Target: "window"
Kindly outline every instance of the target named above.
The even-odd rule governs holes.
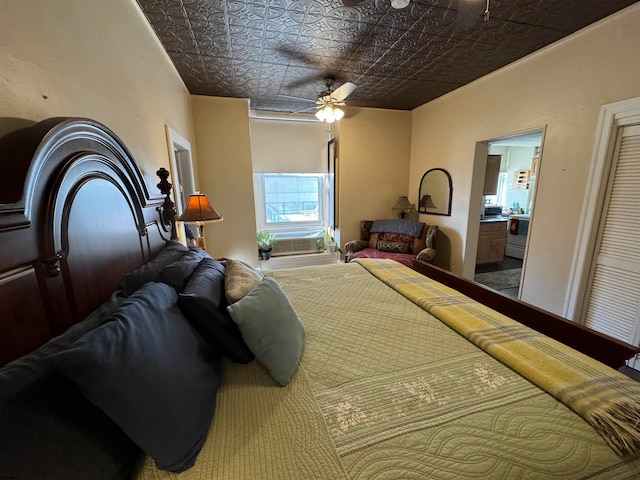
[[[327,220],[328,188],[328,175],[321,174],[263,173],[254,175],[254,181],[257,224],[259,230],[265,230],[277,233],[294,232],[307,233],[311,231],[319,231],[326,227]]]

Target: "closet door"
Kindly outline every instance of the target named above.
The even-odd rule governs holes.
[[[640,125],[631,125],[619,129],[603,212],[601,219],[595,253],[591,267],[583,311],[583,321],[586,326],[635,345],[640,345],[640,223],[638,212],[640,208]],[[640,360],[635,359],[636,368],[640,367]]]

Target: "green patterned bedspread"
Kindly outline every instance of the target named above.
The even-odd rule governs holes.
[[[307,338],[300,368],[289,387],[278,388],[259,364],[227,365],[224,383],[218,394],[218,406],[209,438],[194,468],[178,476],[157,471],[149,460],[138,478],[237,479],[314,479],[388,480],[411,479],[640,479],[640,460],[619,457],[585,421],[561,403],[477,347],[355,263],[269,272],[283,287],[305,326]]]

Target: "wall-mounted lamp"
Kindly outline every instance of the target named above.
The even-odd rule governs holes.
[[[415,208],[413,204],[409,202],[407,195],[400,195],[392,208],[394,210],[400,210],[400,218],[404,219],[408,210]]]
[[[204,237],[204,224],[219,222],[223,220],[223,216],[221,215],[212,207],[205,194],[197,192],[190,196],[187,207],[182,215],[176,219],[189,224],[195,224],[198,228],[198,248],[206,249]]]

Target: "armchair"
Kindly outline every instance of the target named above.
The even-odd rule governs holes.
[[[355,258],[390,258],[411,267],[413,260],[419,259],[431,264],[436,254],[435,245],[438,230],[438,226],[407,220],[393,219],[369,221],[365,220],[360,222],[360,239],[347,242],[344,247],[346,263]]]

